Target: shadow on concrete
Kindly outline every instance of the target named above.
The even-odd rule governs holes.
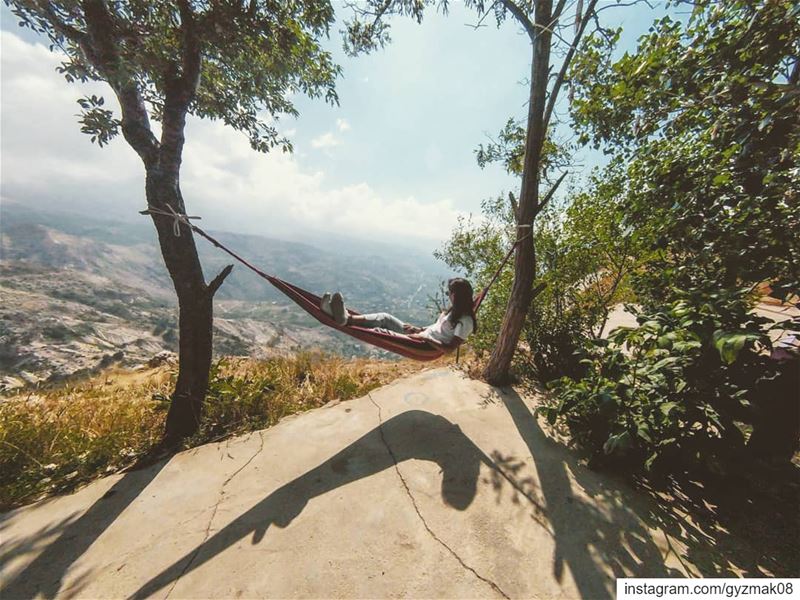
[[[695,576],[727,578],[738,577],[759,578],[770,577],[795,578],[800,575],[800,519],[797,509],[800,504],[800,469],[795,464],[754,466],[742,462],[741,472],[711,479],[706,473],[699,475],[685,474],[671,477],[665,481],[640,481],[639,486],[659,502],[649,516],[651,524],[686,546],[685,558]],[[676,514],[691,515],[691,518],[676,518]]]
[[[475,499],[481,462],[496,470],[496,465],[458,427],[443,417],[419,410],[412,410],[393,417],[354,442],[315,468],[279,488],[149,581],[133,594],[132,598],[144,598],[152,595],[213,558],[246,536],[252,534],[252,543],[259,543],[272,525],[284,528],[296,518],[311,499],[353,482],[370,476],[410,459],[424,460],[438,463],[442,473],[441,496],[446,506],[464,511]],[[512,486],[517,487],[512,477],[504,477]]]
[[[616,577],[662,577],[683,576],[678,570],[667,567],[651,533],[642,524],[650,521],[650,505],[621,482],[599,477],[580,465],[576,456],[567,448],[545,435],[531,410],[513,389],[506,388],[498,391],[533,459],[545,505],[545,516],[553,532],[555,541],[553,576],[561,583],[566,564],[583,599],[614,598]],[[588,502],[573,494],[570,473],[575,482],[593,501]]]
[[[12,557],[35,550],[45,544],[45,549],[28,565],[15,576],[0,585],[0,598],[26,598],[39,597],[54,598],[62,592],[62,584],[64,576],[70,567],[141,493],[155,478],[169,461],[165,460],[146,468],[129,471],[118,481],[80,517],[70,517],[47,527],[24,539],[3,539],[0,570],[5,570],[5,565]],[[69,589],[70,594],[76,594],[87,582],[85,574],[80,581],[73,582]],[[48,541],[57,535],[53,542]]]

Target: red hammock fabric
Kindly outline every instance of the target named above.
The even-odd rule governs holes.
[[[442,356],[444,351],[427,342],[412,338],[406,335],[383,329],[372,329],[353,326],[339,326],[335,320],[320,309],[320,297],[312,293],[273,276],[265,276],[266,279],[303,309],[323,324],[342,332],[362,341],[406,357],[421,361],[431,361]],[[357,311],[347,310],[350,315],[359,315]]]
[[[179,224],[183,223],[204,238],[268,281],[321,323],[362,341],[411,359],[422,361],[432,361],[444,355],[445,351],[431,343],[387,330],[338,325],[333,318],[322,311],[320,307],[321,298],[314,294],[297,286],[266,273],[219,242],[200,228],[191,223],[185,215],[171,214],[149,209],[141,214],[160,214],[175,219],[176,234],[179,234]],[[489,283],[474,299],[474,311],[477,312],[490,287],[497,278],[519,242],[513,244]],[[349,314],[358,315],[356,311],[348,310]]]

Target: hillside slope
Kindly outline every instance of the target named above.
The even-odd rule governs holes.
[[[0,377],[5,376],[6,388],[40,380],[56,379],[116,362],[128,366],[144,362],[161,350],[177,350],[175,295],[159,254],[152,225],[144,219],[139,223],[120,223],[64,212],[43,212],[3,202],[0,235]],[[408,321],[426,321],[430,316],[429,299],[447,273],[430,258],[406,251],[338,240],[334,248],[324,250],[307,244],[224,232],[215,234],[219,239],[264,268],[309,289],[320,291],[342,289],[352,304],[369,309],[389,310]],[[316,347],[347,355],[384,356],[378,352],[319,325],[266,282],[238,264],[216,298],[215,349],[218,355],[245,355],[260,358]],[[201,239],[197,245],[206,273],[212,275],[232,260]]]

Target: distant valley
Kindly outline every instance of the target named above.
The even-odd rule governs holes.
[[[34,210],[5,201],[0,209],[0,377],[4,388],[62,378],[112,364],[128,366],[145,363],[161,352],[177,350],[177,310],[171,284],[158,249],[154,228],[143,216],[141,224],[110,221],[64,212]],[[216,232],[205,223],[210,233],[263,269],[315,292],[342,290],[351,305],[362,310],[387,310],[406,320],[423,324],[435,313],[430,301],[449,274],[447,268],[428,256],[407,249],[341,238],[323,241],[319,246],[250,235]],[[215,354],[263,357],[316,348],[351,356],[387,354],[322,326],[264,281],[238,263],[218,294],[215,306]],[[200,238],[197,247],[208,279],[232,260]]]

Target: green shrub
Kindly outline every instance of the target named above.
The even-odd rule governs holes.
[[[551,290],[546,290],[541,297],[533,300],[523,334],[530,350],[526,368],[534,378],[543,383],[562,377],[579,378],[585,371],[585,366],[579,362],[579,351],[589,337],[588,332],[593,324],[586,312],[579,307],[574,307],[569,310],[560,310],[558,302],[554,300]]]
[[[765,326],[768,320],[751,314],[752,305],[747,290],[714,292],[704,288],[676,294],[679,298],[656,312],[637,315],[638,328],[616,328],[606,340],[595,340],[586,344],[581,362],[586,368],[585,376],[578,378],[563,377],[552,385],[554,396],[540,411],[551,424],[560,421],[566,424],[575,439],[592,453],[596,461],[611,460],[624,461],[650,470],[674,466],[675,462],[697,461],[713,470],[722,469],[743,450],[745,440],[736,422],[750,419],[749,395],[760,379],[772,376],[775,369],[764,353],[771,345]]]

